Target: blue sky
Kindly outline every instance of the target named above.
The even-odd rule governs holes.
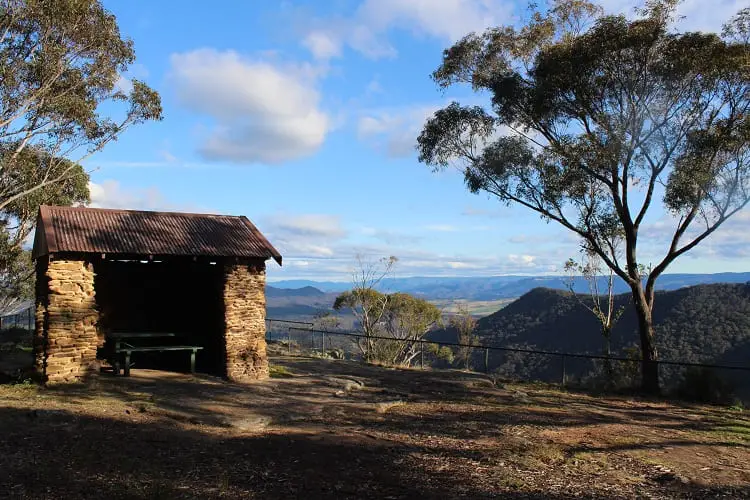
[[[545,274],[559,271],[565,259],[576,254],[576,239],[532,214],[467,192],[457,172],[434,173],[415,159],[414,142],[423,122],[432,112],[453,100],[483,102],[466,88],[440,93],[428,76],[439,64],[442,50],[468,31],[515,22],[526,4],[494,0],[444,0],[218,1],[210,3],[135,0],[128,2],[106,1],[105,5],[117,16],[122,33],[134,40],[138,60],[120,82],[126,88],[130,78],[142,79],[161,93],[166,118],[161,122],[131,128],[117,141],[85,163],[92,172],[92,197],[95,205],[118,208],[194,211],[248,215],[286,257],[283,268],[269,263],[269,280],[297,278],[348,280],[356,253],[373,258],[395,254],[399,259],[396,276],[481,276],[501,274]],[[750,216],[744,213],[688,256],[674,264],[670,272],[748,271],[750,261],[746,231]],[[747,1],[706,2],[690,0],[682,6],[685,27],[715,30]],[[656,212],[645,230],[644,250],[655,261],[661,247],[655,243],[670,220]],[[630,1],[607,0],[606,7],[612,11],[632,11]]]

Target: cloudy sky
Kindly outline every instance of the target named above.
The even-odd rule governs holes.
[[[357,252],[373,258],[389,255],[400,257],[397,276],[481,276],[503,274],[544,274],[558,271],[567,258],[576,254],[576,239],[528,212],[467,192],[457,172],[434,173],[416,160],[414,141],[426,117],[452,100],[479,100],[465,88],[440,93],[428,76],[439,64],[442,50],[464,34],[494,25],[516,23],[526,1],[486,0],[219,0],[211,3],[135,0],[128,2],[110,0],[104,3],[117,16],[122,32],[136,42],[137,62],[120,83],[126,88],[130,77],[144,80],[161,92],[165,113],[163,122],[136,127],[85,164],[92,172],[92,198],[96,206],[242,214],[252,219],[285,256],[284,268],[269,264],[269,280],[300,278],[347,280]],[[747,211],[671,268],[672,272],[750,271],[749,215]],[[680,9],[686,29],[716,30],[748,0],[687,0]],[[659,243],[672,220],[656,212],[645,229],[647,257],[656,260],[664,246]],[[607,0],[604,5],[612,11],[632,12],[632,0]]]

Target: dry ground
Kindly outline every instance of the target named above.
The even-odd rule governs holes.
[[[750,498],[750,419],[739,411],[619,398],[599,398],[527,385],[495,386],[483,376],[455,371],[429,372],[384,369],[348,362],[301,358],[273,358],[273,379],[258,384],[236,385],[208,377],[135,369],[131,378],[100,377],[88,384],[52,389],[20,385],[0,385],[0,497],[44,499],[85,498],[145,499],[168,498],[611,498]]]

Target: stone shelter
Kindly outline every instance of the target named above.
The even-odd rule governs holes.
[[[265,335],[265,263],[271,257],[281,266],[282,256],[246,217],[217,215],[120,210],[77,207],[42,206],[39,211],[32,255],[36,266],[36,310],[34,344],[35,371],[47,383],[71,383],[99,370],[103,361],[99,359],[110,332],[172,332],[203,348],[197,360],[197,370],[241,382],[268,377]]]

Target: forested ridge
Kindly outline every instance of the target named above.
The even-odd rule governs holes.
[[[742,284],[719,284],[701,285],[665,292],[657,292],[654,313],[658,346],[661,359],[688,362],[748,363],[750,350],[750,283]],[[495,313],[479,320],[477,329],[482,345],[521,346],[544,350],[599,354],[603,345],[597,318],[580,303],[592,300],[589,296],[543,288],[537,288]],[[615,297],[617,307],[623,307],[624,311],[613,332],[612,345],[614,355],[622,354],[624,349],[637,344],[637,323],[629,293]]]

